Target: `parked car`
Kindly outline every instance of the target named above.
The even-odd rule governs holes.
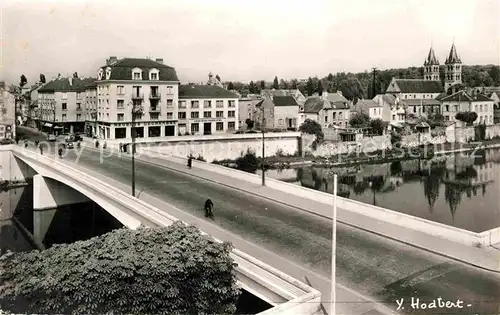
[[[54,134],[50,134],[49,133],[48,138],[47,140],[53,142],[51,141],[56,141],[56,136]]]

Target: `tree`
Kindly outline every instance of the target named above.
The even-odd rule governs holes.
[[[21,87],[25,86],[27,83],[27,79],[23,73],[20,77],[20,85],[19,83],[20,87]]]
[[[249,118],[247,118],[245,122],[247,126],[247,129],[252,129],[254,126],[254,121]]]
[[[219,82],[221,82],[221,79],[219,75],[217,73],[216,78]]]
[[[292,79],[291,83],[292,87],[290,88],[294,89],[297,89],[298,87],[298,83],[296,79]]]
[[[468,112],[458,112],[455,116],[456,119],[461,121],[465,123],[468,126],[472,125],[474,121],[478,118],[478,116],[476,112],[466,111]]]
[[[266,87],[265,81],[263,80],[260,81],[260,86],[261,90],[264,90]]]
[[[363,113],[356,113],[350,118],[349,122],[350,126],[354,128],[362,128],[367,127],[370,123],[370,119],[368,115]]]
[[[253,94],[257,93],[257,87],[253,81],[250,81],[249,85],[248,89],[249,87],[249,91],[252,95]]]
[[[78,78],[78,73],[76,72],[73,73],[73,78]]]
[[[229,82],[227,88],[229,90],[234,90],[234,86],[232,82]]]
[[[299,131],[303,133],[315,135],[317,137],[316,138],[312,144],[312,148],[315,150],[316,149],[318,144],[319,144],[323,141],[324,137],[324,135],[320,124],[316,121],[310,119],[306,119],[299,127]]]
[[[379,118],[370,121],[370,126],[372,130],[373,133],[379,135],[383,135],[384,132],[386,127],[386,123],[381,119]]]
[[[317,91],[320,97],[321,95],[322,97],[323,90],[323,86],[321,80],[318,81]]]
[[[279,88],[279,82],[277,76],[275,76],[273,83],[273,89],[274,89],[278,90]]]
[[[40,83],[45,84],[46,83],[46,79],[44,74],[40,74]]]
[[[306,91],[308,95],[308,96],[312,96],[314,92],[314,90],[315,90],[313,81],[311,77],[309,77],[306,85]]]
[[[242,171],[251,173],[255,173],[259,166],[259,162],[257,157],[256,156],[255,152],[248,148],[246,153],[241,152],[241,153],[240,157],[236,159],[235,164],[236,162],[236,167],[237,169]]]
[[[327,77],[327,80],[331,82],[332,81],[334,80],[334,77],[332,73],[329,73]]]
[[[233,314],[236,309],[235,304],[239,296],[234,271],[234,262],[230,255],[232,248],[230,243],[219,243],[201,234],[196,227],[176,222],[172,226],[159,228],[119,229],[98,237],[70,244],[55,245],[47,250],[5,254],[0,259],[0,292],[3,310],[15,313],[33,314],[37,313],[54,314],[181,314]]]

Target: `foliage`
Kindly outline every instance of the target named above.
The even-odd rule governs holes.
[[[372,130],[373,133],[379,135],[383,135],[384,132],[387,125],[383,120],[378,118],[370,121],[370,126]]]
[[[236,167],[237,169],[245,172],[254,173],[258,168],[260,163],[259,162],[257,157],[256,156],[255,152],[248,148],[246,153],[241,152],[241,155],[235,161]]]
[[[318,81],[317,91],[320,97],[321,95],[322,97],[323,91],[323,87],[321,81],[322,80]]]
[[[249,92],[249,93],[254,94],[260,94],[260,89],[252,80],[249,84],[248,88]]]
[[[27,84],[28,80],[27,82],[27,79],[23,73],[20,77],[20,87],[22,87]]]
[[[306,93],[308,96],[312,96],[315,90],[315,86],[311,77],[309,77],[306,86]]]
[[[392,131],[391,134],[391,138],[390,140],[392,145],[394,146],[396,144],[401,142],[402,140],[402,136],[398,133],[394,131]]]
[[[316,137],[312,145],[313,150],[316,150],[318,144],[319,145],[324,139],[324,135],[321,126],[318,122],[315,121],[310,119],[306,119],[299,127],[299,131],[303,133],[316,135]]]
[[[248,129],[252,129],[254,126],[254,121],[249,118],[248,117],[245,121],[245,125],[246,124]]]
[[[354,128],[358,128],[367,127],[370,123],[370,118],[367,114],[361,113],[357,113],[353,115],[352,115],[349,121],[350,126],[351,126]]]
[[[206,158],[205,160],[204,158],[200,153],[197,158],[195,159],[199,161],[206,162]]]
[[[217,73],[216,76],[216,80],[220,82],[221,82],[221,79],[219,75]]]
[[[78,78],[78,73],[76,72],[73,73],[73,78]]]
[[[480,124],[476,126],[474,126],[475,136],[475,141],[482,141],[486,139],[486,125],[484,124]]]
[[[46,83],[46,79],[44,74],[40,74],[40,81],[43,85],[44,84]]]
[[[478,117],[477,113],[475,112],[468,111],[464,112],[458,112],[455,116],[456,119],[461,121],[465,123],[469,126],[473,124],[473,123]]]
[[[280,81],[280,87],[286,90],[288,89],[288,85],[287,81],[283,80],[282,78]]]
[[[227,89],[230,90],[234,90],[234,86],[232,82],[229,82],[227,86]]]
[[[202,235],[196,227],[176,222],[171,226],[163,228],[120,229],[92,239],[71,244],[57,245],[47,250],[18,253],[9,253],[1,257],[0,292],[3,309],[15,313],[36,314],[112,314],[232,314],[236,311],[235,303],[239,296],[234,271],[235,264],[230,256],[232,246],[228,243],[219,243]]]
[[[273,89],[274,89],[278,90],[279,88],[279,82],[277,76],[275,76],[273,83]]]

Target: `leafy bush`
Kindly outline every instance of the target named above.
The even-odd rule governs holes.
[[[254,121],[249,118],[248,117],[245,121],[246,126],[247,124],[247,129],[252,129],[254,126]]]
[[[300,132],[308,134],[312,134],[316,136],[316,138],[313,142],[311,146],[312,146],[313,150],[316,150],[318,144],[319,145],[324,139],[324,135],[321,126],[318,122],[315,121],[310,119],[307,119],[300,125],[299,130]]]
[[[390,140],[392,145],[394,146],[396,144],[401,142],[402,140],[402,136],[398,133],[394,131],[392,133],[391,131],[391,136]]]
[[[200,153],[197,158],[196,159],[196,160],[206,162],[206,158],[205,160],[204,158]]]
[[[379,135],[383,135],[384,131],[387,126],[386,122],[385,122],[381,119],[375,119],[370,121],[370,126],[372,130],[373,133]]]
[[[0,259],[0,293],[3,311],[28,314],[112,314],[233,314],[236,309],[235,304],[239,296],[234,273],[234,263],[229,255],[232,248],[229,243],[219,243],[202,235],[197,228],[176,222],[171,227],[151,229],[141,228],[137,230],[120,229],[92,239],[71,244],[57,245],[47,250],[5,254]]]
[[[356,113],[350,118],[349,122],[350,126],[351,126],[354,128],[360,128],[367,127],[370,123],[370,118],[367,114],[361,113]]]
[[[475,112],[468,111],[466,112],[458,112],[455,116],[456,119],[461,121],[465,123],[469,126],[473,124],[473,123],[478,117],[477,113]]]

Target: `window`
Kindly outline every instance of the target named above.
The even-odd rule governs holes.
[[[339,119],[342,119],[342,112],[339,112]]]
[[[76,120],[79,121],[81,121],[81,114],[77,114],[76,116]]]
[[[62,93],[61,99],[62,98],[63,99],[67,99],[68,97],[67,93]]]
[[[191,126],[191,134],[193,134],[199,132],[199,124],[197,123],[192,123]]]
[[[67,117],[67,115],[66,114],[62,114],[62,121],[66,121]]]
[[[222,111],[217,111],[216,113],[216,117],[219,118],[223,118],[224,116],[224,112]]]
[[[336,112],[333,112],[332,115],[332,119],[335,120],[336,118]],[[325,120],[325,122],[326,122],[326,121]]]
[[[396,120],[396,116],[394,113],[392,116],[392,120]]]
[[[117,100],[117,108],[124,108],[124,100]]]
[[[123,113],[119,113],[118,115],[117,113],[117,121],[124,121],[124,114]]]
[[[167,102],[167,107],[173,107],[173,100],[172,99],[168,99]]]
[[[328,121],[328,116],[325,115],[324,120],[326,124]]]
[[[76,110],[79,111],[83,108],[81,108],[81,103],[76,103]]]
[[[205,111],[204,114],[204,118],[211,118],[211,112],[209,111]]]
[[[83,93],[81,92],[77,92],[76,96],[78,100],[79,99],[82,99],[83,95]]]
[[[191,108],[199,108],[199,101],[191,101]]]
[[[228,117],[230,117],[234,118],[235,116],[235,111],[228,111]]]
[[[173,118],[173,113],[169,112],[168,114],[167,112],[167,120],[172,120]]]
[[[235,128],[235,122],[228,122],[228,130],[234,130]]]
[[[167,94],[170,95],[174,94],[173,87],[174,86],[167,86]]]
[[[216,103],[216,107],[218,108],[222,108],[223,106],[223,100],[217,100]]]
[[[134,72],[133,73],[133,80],[141,80],[142,78],[142,73],[137,71],[136,71]]]
[[[455,112],[458,112],[459,111],[459,107],[460,106],[456,105],[454,107]]]
[[[149,79],[154,80],[158,80],[158,73],[151,73],[151,78]]]
[[[278,124],[279,126],[283,125],[283,119],[278,119]]]
[[[229,100],[228,103],[228,107],[235,107],[235,100]]]
[[[137,120],[142,120],[142,113],[134,113],[133,116],[134,114],[134,119]]]
[[[178,115],[178,119],[186,119],[186,112],[179,112]]]
[[[445,111],[449,111],[449,105],[445,105]]]
[[[150,119],[153,120],[159,120],[159,113],[150,113]]]
[[[199,112],[191,112],[191,118],[194,119],[200,118],[199,117]]]
[[[124,86],[117,86],[117,93],[118,95],[122,95],[126,94],[124,92]]]
[[[186,108],[186,101],[182,100],[180,101],[179,102],[179,108]]]
[[[223,131],[223,122],[216,122],[216,131]]]
[[[205,100],[204,103],[204,108],[211,108],[211,101],[209,100]]]
[[[483,112],[483,105],[479,105],[479,112]]]
[[[62,103],[62,110],[67,110],[67,103]]]

